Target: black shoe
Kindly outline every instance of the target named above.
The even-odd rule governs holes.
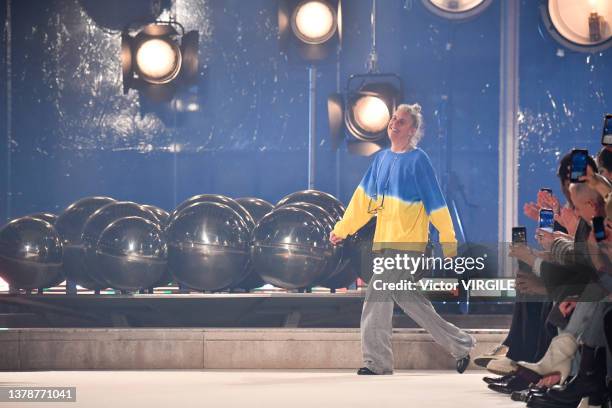
[[[466,370],[470,362],[470,356],[468,353],[468,355],[456,361],[456,368],[457,372],[461,374],[462,373]]]
[[[366,367],[361,367],[363,368],[359,368],[357,372],[357,375],[379,375],[368,368]]]
[[[488,387],[490,389],[497,392],[509,395],[516,391],[528,390],[531,382],[517,375],[510,378],[507,382],[499,384],[489,384]]]
[[[574,403],[570,404],[561,403],[552,399],[546,395],[541,396],[535,396],[530,399],[527,403],[527,408],[574,408],[578,405]]]
[[[546,389],[533,386],[529,388],[521,391],[516,391],[512,392],[511,397],[513,401],[523,402],[527,402],[533,398],[543,396],[546,394]]]
[[[507,382],[513,375],[509,374],[504,376],[498,377],[483,377],[483,381],[488,384],[495,384],[495,383],[499,384]]]

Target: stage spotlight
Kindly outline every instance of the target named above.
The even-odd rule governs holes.
[[[387,126],[392,114],[400,102],[403,96],[403,84],[400,78],[394,74],[366,74],[362,75],[352,75],[348,81],[345,95],[335,94],[331,95],[328,100],[328,115],[333,148],[337,148],[344,136],[342,131],[344,127],[347,132],[347,146],[349,151],[361,155],[369,155],[379,150],[388,143],[387,132]]]
[[[609,47],[612,43],[612,31],[610,26],[612,22],[612,3],[608,0],[548,0],[547,4],[541,4],[541,13],[546,27],[551,36],[568,48],[575,51],[592,52],[597,52]]]
[[[286,53],[291,53],[294,47],[301,58],[311,62],[325,59],[333,48],[338,45],[341,39],[341,5],[339,0],[281,0],[278,13],[279,35],[281,50]]]
[[[146,26],[133,37],[125,31],[122,36],[122,65],[124,93],[127,93],[130,88],[144,91],[146,95],[155,100],[163,101],[171,99],[176,89],[177,82],[184,84],[190,84],[196,80],[198,72],[198,41],[199,35],[197,31],[192,31],[185,33],[181,25],[173,21],[171,22],[160,22]],[[182,32],[180,36],[175,27],[179,27]],[[180,45],[178,39],[182,40]]]
[[[448,19],[463,19],[475,16],[483,11],[491,4],[492,0],[422,0],[425,7],[435,14]]]

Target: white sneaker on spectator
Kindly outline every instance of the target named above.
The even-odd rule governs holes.
[[[512,360],[506,357],[503,357],[498,359],[492,360],[487,364],[486,369],[490,372],[497,375],[507,375],[512,373],[517,370],[517,364]]]
[[[508,347],[502,344],[500,344],[490,351],[482,354],[478,356],[474,359],[474,364],[483,367],[487,367],[487,365],[491,360],[500,359],[506,356],[508,351]]]

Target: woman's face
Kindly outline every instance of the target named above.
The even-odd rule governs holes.
[[[393,115],[388,125],[388,135],[392,143],[404,143],[409,142],[414,135],[416,130],[413,123],[413,119],[410,113],[403,111],[396,111]]]

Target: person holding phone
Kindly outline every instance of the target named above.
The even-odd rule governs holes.
[[[429,238],[429,224],[433,224],[439,231],[445,257],[456,256],[456,240],[452,220],[429,158],[417,145],[422,135],[423,121],[420,104],[408,105],[402,104],[393,114],[386,130],[392,146],[378,153],[355,191],[344,215],[330,234],[330,241],[335,245],[356,232],[376,214],[377,218],[373,249],[387,255],[400,251],[412,257],[422,256]],[[375,285],[370,284],[367,289],[361,317],[361,336],[364,367],[358,370],[359,375],[388,374],[393,373],[393,357],[391,344],[394,301],[416,322],[431,334],[435,341],[451,354],[457,360],[456,369],[461,373],[466,369],[470,359],[469,353],[475,344],[475,338],[442,318],[435,310],[430,301],[417,290],[384,291],[376,290]],[[409,273],[400,277],[416,281]]]

